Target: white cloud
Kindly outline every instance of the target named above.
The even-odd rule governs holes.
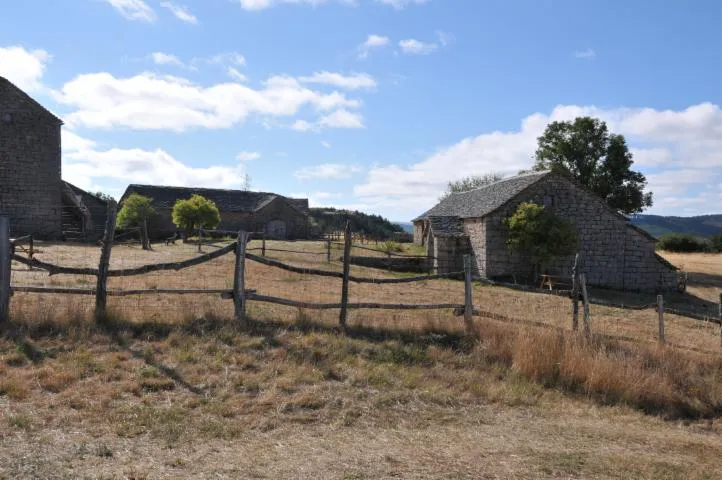
[[[581,59],[592,59],[596,57],[596,53],[593,49],[589,48],[587,48],[587,49],[575,51],[574,54],[575,57]]]
[[[41,80],[45,72],[47,63],[52,59],[51,55],[43,49],[28,50],[21,46],[12,46],[8,47],[0,47],[0,76],[2,76],[23,90],[30,92],[41,90],[43,88]]]
[[[313,130],[316,128],[313,124],[305,120],[297,120],[291,125],[291,129],[302,132],[305,132]]]
[[[426,55],[434,52],[438,49],[438,45],[435,43],[427,43],[414,39],[407,39],[399,41],[399,46],[402,52],[406,54],[421,55]]]
[[[86,148],[63,154],[63,178],[85,189],[109,179],[124,181],[128,183],[140,183],[164,185],[227,188],[240,187],[246,170],[242,164],[232,165],[214,165],[203,167],[192,167],[181,162],[162,149],[149,150],[137,149],[123,149],[115,148],[102,151]]]
[[[181,21],[192,24],[197,24],[198,20],[196,16],[191,13],[186,6],[179,5],[168,1],[164,1],[159,4],[168,10]]]
[[[185,65],[178,57],[174,55],[161,52],[153,52],[150,56],[153,62],[159,65],[172,65],[181,67],[185,67]]]
[[[247,80],[247,76],[234,67],[228,67],[227,72],[229,76],[230,77],[235,80],[239,82],[246,82]]]
[[[246,65],[246,61],[245,57],[241,54],[236,52],[227,52],[225,53],[217,54],[207,58],[194,59],[195,62],[203,62],[212,64],[223,65],[228,65],[237,66],[241,67]]]
[[[358,53],[358,59],[367,59],[372,51],[389,45],[390,41],[389,37],[372,34],[367,37],[367,38],[362,44],[357,47]]]
[[[63,153],[94,149],[97,145],[95,141],[81,137],[67,128],[64,127],[61,132],[62,136],[61,139],[62,149]]]
[[[242,151],[237,154],[236,159],[241,162],[248,161],[256,160],[260,158],[261,154],[257,152]]]
[[[323,179],[343,179],[350,178],[352,175],[361,171],[360,167],[353,165],[327,163],[299,169],[294,174],[295,177],[300,180]]]
[[[329,127],[337,124],[345,128],[354,123],[359,123],[360,116],[351,113],[344,109],[360,107],[360,101],[348,98],[340,92],[323,93],[304,87],[293,77],[277,76],[269,78],[259,90],[237,83],[222,83],[207,87],[202,87],[182,78],[144,73],[128,78],[117,78],[108,72],[80,75],[67,83],[56,94],[57,100],[76,109],[64,118],[71,125],[81,125],[93,128],[126,128],[146,130],[166,130],[183,131],[190,128],[227,128],[244,121],[251,115],[271,117],[294,117],[303,107],[311,107],[320,113],[334,111],[330,116],[321,118],[320,122]]]
[[[360,128],[364,128],[363,119],[361,115],[342,108],[335,111],[328,115],[322,117],[318,122],[320,127],[337,128],[347,128],[351,129]]]
[[[578,116],[587,115],[598,117],[607,122],[610,130],[626,136],[636,160],[634,167],[647,174],[649,190],[655,193],[655,205],[649,212],[671,214],[712,213],[719,210],[719,203],[714,203],[720,196],[717,186],[722,180],[722,111],[718,105],[703,103],[678,111],[628,108],[602,109],[592,106],[558,106],[549,114],[535,113],[523,119],[518,130],[505,132],[495,131],[464,139],[456,144],[443,148],[419,162],[409,165],[379,165],[370,170],[365,181],[354,188],[354,193],[367,208],[397,218],[412,218],[434,205],[447,183],[461,176],[494,172],[510,175],[531,167],[538,137],[550,121],[573,119]]]
[[[320,141],[321,145],[326,148],[329,149],[331,148],[331,144],[329,142],[325,141]]]
[[[119,13],[128,20],[136,21],[140,21],[152,23],[156,20],[156,12],[143,0],[104,0],[108,3]]]
[[[375,88],[378,82],[370,75],[365,73],[357,73],[347,76],[337,73],[325,71],[315,73],[311,76],[305,76],[299,77],[299,82],[306,83],[328,85],[350,90]]]
[[[377,0],[379,3],[391,6],[398,10],[405,8],[410,5],[420,5],[426,3],[431,0]]]

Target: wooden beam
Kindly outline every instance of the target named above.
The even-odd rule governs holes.
[[[465,282],[464,281],[465,289],[465,300],[464,319],[466,334],[471,337],[475,337],[476,335],[473,320],[472,273],[471,255],[465,254],[463,258],[465,275],[464,274]]]
[[[12,247],[9,234],[9,217],[1,215],[0,220],[0,324],[9,321],[9,306],[11,290],[10,291],[11,269],[11,251]]]
[[[116,224],[117,204],[112,200],[108,202],[106,223],[100,257],[96,287],[96,296],[95,315],[96,321],[104,321],[106,316],[107,296],[107,283],[110,259]]]
[[[658,339],[661,344],[665,344],[666,342],[665,334],[664,315],[664,304],[663,295],[659,294],[661,295],[657,295],[657,300],[658,322]]]
[[[350,265],[350,257],[352,242],[351,229],[349,220],[347,220],[345,228],[345,237],[343,261],[343,271],[341,297],[341,305],[339,317],[340,324],[343,329],[345,329],[347,324],[347,314],[349,287]]]
[[[233,296],[236,320],[240,323],[245,325],[246,319],[245,272],[245,266],[246,250],[248,238],[248,234],[244,231],[238,232],[238,239],[236,243],[236,253],[234,275],[234,279]]]
[[[579,290],[578,273],[579,255],[577,252],[574,262],[572,270],[572,289],[571,293],[572,307],[572,330],[577,332],[579,325]]]

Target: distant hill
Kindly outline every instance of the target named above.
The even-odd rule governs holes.
[[[388,239],[393,238],[393,233],[405,231],[402,227],[379,215],[370,215],[358,211],[340,210],[333,208],[310,208],[311,223],[312,233],[319,234],[335,231],[340,231],[345,228],[346,220],[350,220],[352,232],[362,232],[372,237],[380,239]]]
[[[405,231],[409,233],[413,234],[413,224],[410,222],[395,222],[393,223],[399,226]]]
[[[637,214],[631,218],[631,222],[657,238],[668,233],[682,233],[705,237],[716,235],[722,235],[722,214],[689,217],[660,216],[656,215]]]

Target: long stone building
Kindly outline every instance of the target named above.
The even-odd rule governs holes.
[[[198,194],[214,202],[220,211],[221,221],[217,228],[221,230],[259,232],[265,232],[269,238],[284,239],[292,239],[307,238],[309,234],[309,205],[307,199],[295,199],[272,193],[220,189],[143,185],[129,185],[120,201],[120,205],[133,192],[152,199],[152,204],[157,214],[149,224],[149,234],[156,238],[173,234],[179,229],[172,221],[171,211],[176,201],[189,198],[194,194]]]
[[[463,270],[463,254],[473,253],[477,275],[491,279],[500,278],[529,277],[533,270],[531,262],[518,253],[511,253],[506,245],[507,233],[503,221],[511,215],[522,202],[530,201],[548,207],[554,214],[574,224],[579,236],[580,267],[590,285],[630,291],[644,291],[671,290],[677,288],[677,268],[655,253],[655,239],[644,231],[634,226],[622,215],[612,209],[600,198],[559,174],[546,171],[516,176],[467,192],[453,194],[413,221],[415,243],[426,245],[437,270],[443,273]],[[574,256],[557,258],[552,265],[547,265],[544,273],[569,276]]]
[[[5,78],[0,77],[0,215],[10,217],[10,233],[12,237],[33,235],[39,238],[89,241],[102,235],[106,214],[106,203],[61,179],[61,120]]]

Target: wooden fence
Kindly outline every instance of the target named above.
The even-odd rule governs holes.
[[[464,271],[446,274],[424,275],[405,278],[370,278],[350,275],[350,254],[353,238],[348,223],[344,235],[343,270],[339,272],[290,265],[277,260],[265,257],[266,251],[273,251],[312,254],[320,253],[266,248],[264,235],[260,256],[252,253],[248,246],[251,232],[236,232],[236,242],[184,261],[150,264],[132,268],[110,269],[110,258],[114,241],[116,205],[110,202],[98,268],[84,268],[61,266],[39,260],[26,250],[27,257],[13,251],[18,242],[32,243],[32,238],[17,239],[13,242],[9,237],[9,221],[7,217],[0,217],[0,323],[8,319],[10,298],[13,292],[89,295],[95,296],[95,319],[102,320],[106,315],[107,297],[151,294],[184,295],[214,294],[233,301],[236,320],[246,322],[246,306],[248,301],[262,302],[305,309],[327,310],[339,309],[339,326],[345,330],[349,309],[428,310],[451,310],[457,316],[463,316],[467,335],[475,335],[472,316],[499,320],[514,321],[516,319],[474,308],[472,281],[477,281],[525,290],[568,296],[572,303],[572,330],[579,330],[580,301],[582,305],[583,330],[586,336],[591,335],[590,299],[587,292],[585,274],[577,272],[577,260],[572,268],[572,290],[551,292],[547,290],[498,283],[472,277],[472,259],[470,255],[464,256]],[[270,296],[245,288],[246,260],[300,274],[337,278],[342,282],[341,295],[338,303],[315,303]],[[231,253],[236,254],[232,289],[166,289],[160,288],[144,289],[107,290],[108,278],[140,275],[161,271],[176,271],[205,263]],[[349,302],[349,283],[396,284],[426,281],[445,278],[464,279],[464,304],[444,303],[424,304]],[[50,275],[88,275],[96,277],[96,288],[22,285],[11,284],[11,264],[12,260],[45,271]],[[666,343],[664,320],[664,300],[660,294],[655,305],[658,312],[658,341]],[[330,263],[331,238],[326,238],[327,252],[322,252]],[[722,295],[720,295],[719,321],[722,326]],[[722,328],[719,335],[722,348]],[[638,308],[650,308],[646,305]],[[667,309],[671,313],[679,312]]]

